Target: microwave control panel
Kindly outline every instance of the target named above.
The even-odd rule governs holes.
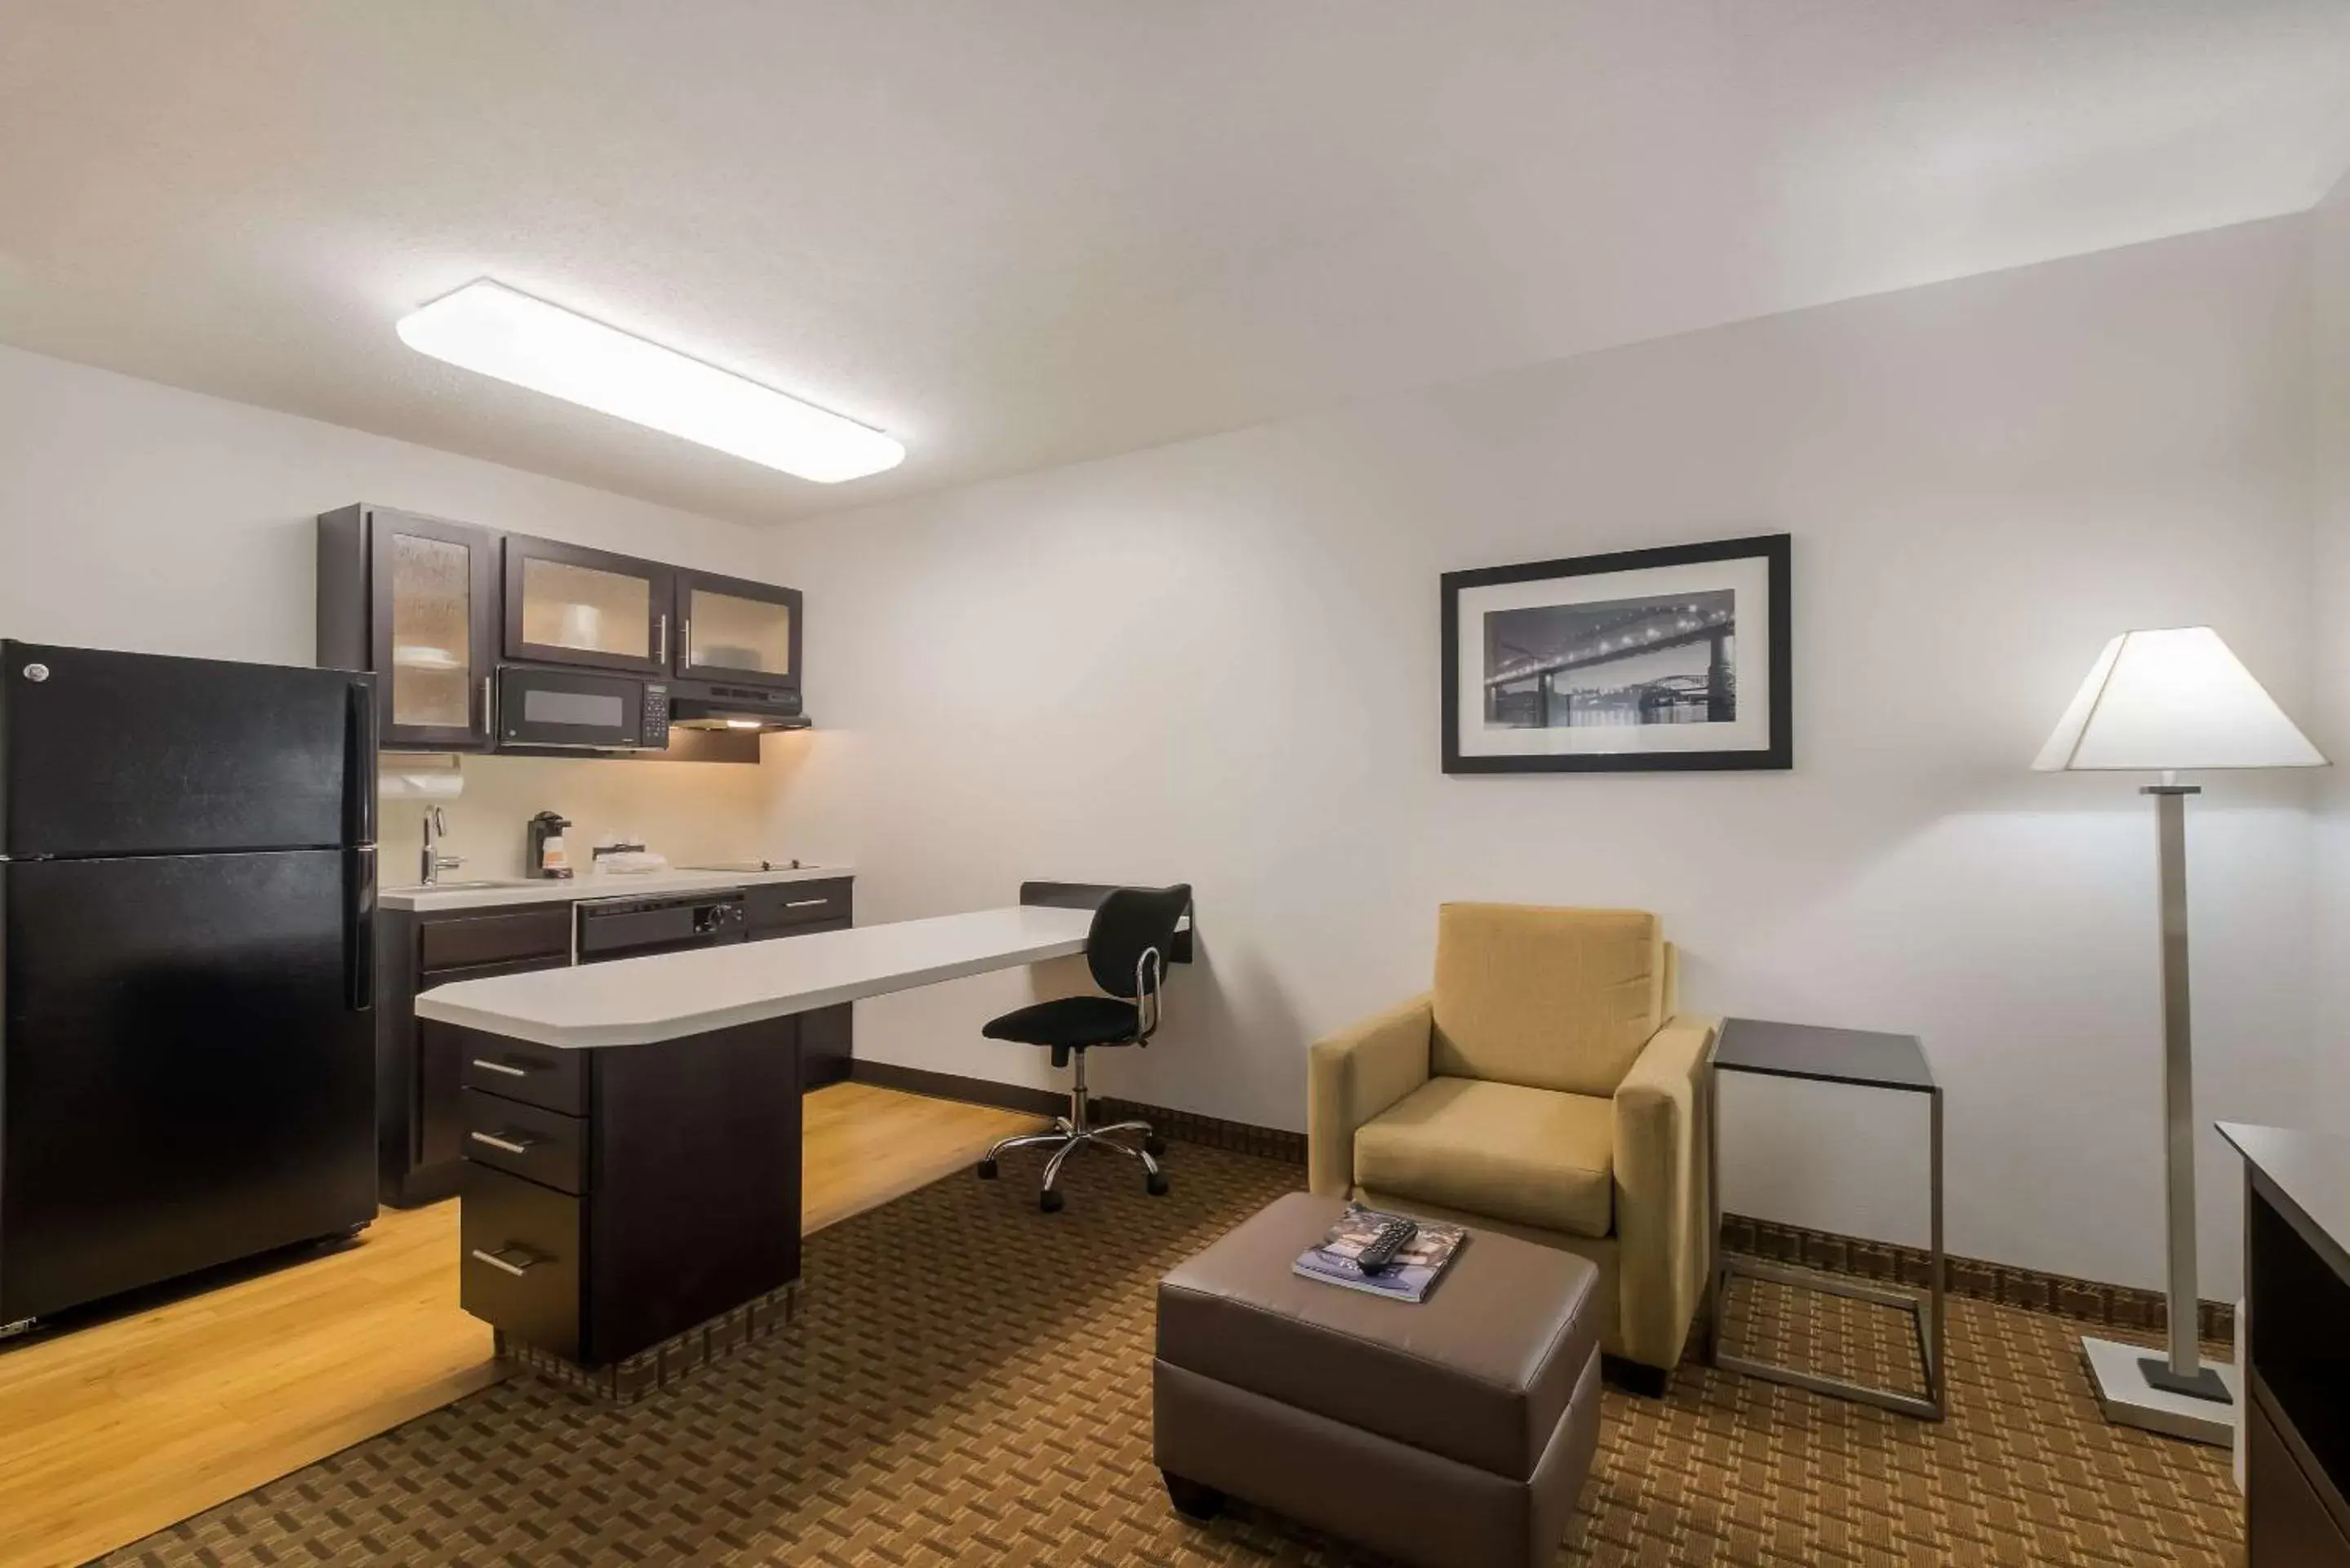
[[[670,745],[671,731],[669,690],[665,684],[648,682],[642,687],[642,745],[649,749],[665,750]]]

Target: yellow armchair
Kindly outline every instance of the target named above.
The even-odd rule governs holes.
[[[1313,1044],[1309,1070],[1309,1182],[1315,1192],[1498,1230],[1586,1256],[1601,1270],[1603,1346],[1627,1381],[1658,1393],[1680,1355],[1706,1291],[1712,1248],[1705,1158],[1703,1077],[1720,1021],[1675,1013],[1673,953],[1656,917],[1643,912],[1449,903],[1440,909],[1436,984],[1431,991]]]

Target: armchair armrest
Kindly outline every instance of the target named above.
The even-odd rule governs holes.
[[[1615,1194],[1620,1279],[1619,1330],[1627,1358],[1668,1370],[1678,1363],[1705,1288],[1714,1245],[1707,1162],[1705,1077],[1720,1020],[1683,1014],[1671,1019],[1648,1042],[1615,1093],[1613,1115]]]
[[[1431,997],[1423,994],[1313,1044],[1309,1060],[1308,1162],[1310,1189],[1315,1195],[1343,1197],[1353,1189],[1353,1136],[1361,1126],[1429,1080],[1432,1012]]]

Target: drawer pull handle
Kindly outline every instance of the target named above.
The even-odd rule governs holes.
[[[470,1255],[474,1259],[515,1277],[520,1277],[542,1260],[523,1252],[523,1262],[516,1262],[499,1253],[477,1248],[471,1250]],[[508,1248],[506,1251],[519,1251],[519,1249]]]
[[[529,1068],[481,1058],[475,1058],[471,1062],[473,1066],[495,1073],[516,1077],[528,1076]]]
[[[796,909],[824,906],[829,902],[829,898],[817,898],[788,901],[783,906],[786,909]]]
[[[471,1140],[515,1155],[525,1154],[541,1140],[525,1137],[515,1139],[494,1135],[475,1129],[469,1134]]]

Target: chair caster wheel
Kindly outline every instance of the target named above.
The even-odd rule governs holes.
[[[980,1160],[976,1168],[976,1177],[982,1180],[995,1180],[999,1174],[998,1161],[992,1158]]]
[[[1162,1172],[1153,1172],[1147,1177],[1146,1189],[1149,1194],[1155,1197],[1166,1196],[1170,1189],[1168,1177]]]
[[[1046,1213],[1059,1212],[1065,1206],[1065,1196],[1056,1190],[1046,1189],[1040,1192],[1038,1201],[1040,1210]]]
[[[1144,1150],[1155,1158],[1164,1156],[1167,1150],[1167,1144],[1163,1137],[1154,1133],[1146,1137],[1143,1145]]]

